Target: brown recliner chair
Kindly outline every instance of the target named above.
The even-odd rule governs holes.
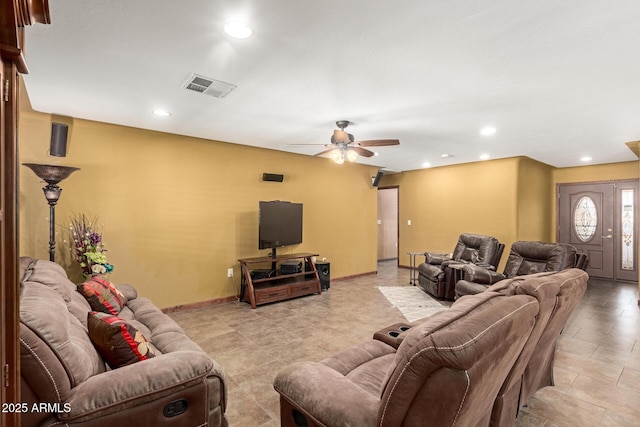
[[[461,425],[488,425],[494,400],[506,377],[530,335],[538,314],[539,304],[534,297],[526,295],[507,296],[491,291],[461,299],[445,311],[435,314],[407,330],[398,348],[374,338],[319,362],[298,362],[277,373],[273,386],[280,395],[281,426],[350,426],[354,427],[416,425],[442,426]]]
[[[483,292],[494,283],[509,278],[543,272],[555,272],[574,267],[577,259],[577,252],[574,246],[566,244],[549,243],[530,241],[519,241],[513,243],[503,274],[473,265],[467,265],[463,267],[464,279],[458,281],[455,285],[455,297]]]
[[[464,233],[460,235],[451,257],[445,254],[425,252],[425,263],[418,265],[418,285],[428,293],[438,298],[453,300],[455,295],[455,281],[452,276],[452,266],[463,264],[473,264],[486,269],[496,269],[504,249],[504,244],[500,243],[495,237],[475,234]]]

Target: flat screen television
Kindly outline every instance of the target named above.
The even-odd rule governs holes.
[[[275,257],[275,248],[290,245],[298,244],[302,243],[303,205],[300,203],[295,203],[283,201],[259,201],[259,249],[272,249],[272,257]]]

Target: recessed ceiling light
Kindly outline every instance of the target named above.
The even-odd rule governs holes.
[[[165,110],[152,110],[152,113],[157,116],[166,117],[171,116],[171,113]]]
[[[454,157],[454,155],[446,153],[443,154],[442,153],[440,157],[443,159],[450,158],[450,157]]]
[[[225,32],[230,36],[239,39],[244,39],[249,38],[252,34],[252,29],[246,24],[240,21],[232,21],[225,24],[224,27]]]
[[[423,168],[427,168],[431,167],[431,164],[428,162],[424,162],[422,165]]]
[[[490,159],[490,155],[485,153],[486,154],[481,154],[480,157],[481,160],[486,160]]]
[[[583,156],[580,160],[583,162],[588,162],[592,161],[592,157],[588,156]]]
[[[481,129],[480,132],[482,135],[489,136],[495,134],[497,130],[496,129],[496,128],[488,126]]]

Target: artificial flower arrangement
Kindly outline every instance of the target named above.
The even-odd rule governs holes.
[[[79,264],[83,272],[83,276],[88,277],[95,274],[106,274],[113,271],[114,266],[107,262],[106,251],[102,238],[101,231],[98,231],[96,227],[97,218],[92,219],[88,219],[83,213],[72,218],[70,228],[74,245],[74,258]]]

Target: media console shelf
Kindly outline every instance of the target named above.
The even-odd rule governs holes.
[[[242,273],[241,301],[249,302],[253,309],[258,305],[313,294],[322,294],[321,286],[318,272],[311,258],[319,254],[309,253],[280,254],[273,258],[268,256],[239,259]],[[302,267],[300,272],[289,274],[281,274],[280,267],[283,261],[301,259]],[[253,278],[251,272],[261,266],[268,266],[267,270],[271,269],[274,273],[269,277]]]

